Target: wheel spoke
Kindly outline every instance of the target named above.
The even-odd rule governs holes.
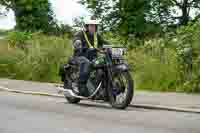
[[[115,98],[115,102],[116,104],[120,104],[124,102],[124,100],[126,100],[127,95],[128,91],[128,87],[127,83],[128,85],[128,80],[125,76],[125,75],[117,73],[114,77],[113,75],[114,86],[115,85],[113,89],[116,89],[114,90],[113,91],[114,94],[113,94]],[[116,91],[119,91],[119,94],[117,95],[116,96]]]

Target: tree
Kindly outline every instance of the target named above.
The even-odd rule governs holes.
[[[81,28],[83,26],[84,18],[82,17],[76,17],[78,18],[74,18],[73,21],[73,26],[77,28],[77,27]]]
[[[53,35],[62,36],[67,34],[70,39],[73,35],[73,31],[72,27],[66,24],[59,24],[61,25],[57,25],[54,31],[52,31],[52,33]]]
[[[114,5],[111,5],[111,2],[114,0],[80,0],[79,2],[84,5],[92,12],[93,16],[101,20],[100,22],[101,22],[100,30],[103,31],[107,28],[109,24],[112,20],[112,18],[115,16],[113,16],[109,22],[107,19],[109,15],[110,13],[111,15],[111,11],[114,7]]]
[[[150,9],[148,13],[146,15],[148,20],[161,23],[159,24],[172,25],[185,25],[191,20],[198,20],[196,19],[200,17],[200,11],[199,13],[200,7],[200,1],[198,0],[150,0],[149,3]],[[195,14],[192,14],[192,12],[195,12]]]
[[[84,5],[95,15],[100,19],[102,24],[101,29],[107,29],[117,31],[125,36],[129,34],[133,34],[137,36],[144,36],[147,34],[159,32],[166,28],[175,28],[181,25],[186,25],[190,21],[196,21],[200,16],[200,0],[80,0],[80,3]],[[191,13],[195,11],[195,15]]]
[[[51,4],[47,1],[49,0],[1,0],[0,3],[2,5],[9,9],[13,10],[15,15],[16,21],[16,29],[23,30],[33,31],[40,30],[47,32],[55,25],[55,21],[53,16],[53,12],[51,8]]]
[[[171,8],[171,4],[169,0],[149,0],[149,2],[147,2],[146,6],[145,15],[145,19],[146,21],[151,23],[163,25],[167,25],[172,22],[172,23],[174,22],[170,20],[172,19],[170,19],[172,14],[171,13],[169,9]]]
[[[182,0],[180,1],[176,0],[172,0],[170,1],[174,4],[173,5],[179,8],[181,12],[181,15],[176,17],[175,19],[178,19],[181,25],[186,25],[189,21],[189,20],[193,19],[191,17],[191,11],[197,9],[199,10],[200,8],[200,1],[198,0]],[[197,13],[194,18],[196,19],[196,16],[197,18],[200,14],[200,12],[195,12]]]
[[[131,34],[135,34],[137,36],[141,36],[144,31],[144,0],[97,0],[80,0],[80,3],[84,5],[89,9],[90,9],[94,16],[101,20],[101,29],[102,31],[106,29],[107,30],[108,29],[119,33],[125,37],[127,37]]]

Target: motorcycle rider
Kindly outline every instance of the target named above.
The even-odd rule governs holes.
[[[85,97],[89,96],[87,87],[86,86],[87,81],[89,77],[90,71],[91,60],[92,60],[97,57],[97,50],[95,49],[101,49],[104,43],[105,44],[109,44],[97,33],[98,27],[98,21],[93,17],[89,18],[91,19],[86,19],[84,23],[84,29],[74,34],[73,43],[74,50],[73,59],[79,66],[79,74],[80,72],[79,79],[79,83],[78,81],[79,87],[78,85],[79,91],[79,95],[85,96]],[[92,50],[90,49],[93,48]]]

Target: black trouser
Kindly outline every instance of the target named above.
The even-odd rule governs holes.
[[[82,56],[77,56],[79,57],[75,57],[74,59],[79,66],[79,71],[80,69],[79,73],[80,71],[79,79],[79,83],[82,84],[86,84],[87,81],[89,77],[90,71],[90,62],[86,57]]]

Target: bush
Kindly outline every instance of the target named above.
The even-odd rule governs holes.
[[[22,32],[12,31],[8,33],[7,40],[8,40],[10,45],[14,47],[16,47],[24,49],[26,47],[24,46],[28,44],[27,42],[29,39],[30,41],[32,37],[32,33],[28,32]]]
[[[126,45],[128,48],[128,53],[126,58],[132,69],[132,74],[135,79],[136,87],[138,89],[161,91],[195,92],[200,92],[200,49],[199,45],[200,39],[200,22],[183,27],[178,30],[177,35],[170,36],[167,34],[161,38],[154,38],[142,41],[130,37]],[[62,37],[50,36],[45,35],[39,32],[35,33],[21,32],[14,32],[9,33],[7,40],[0,40],[0,47],[0,77],[5,77],[19,79],[52,82],[57,82],[61,81],[59,75],[58,75],[60,64],[66,63],[67,59],[72,53],[70,34],[66,34]],[[108,32],[104,35],[109,41],[115,45],[125,45],[126,39],[117,36]]]
[[[16,47],[6,54],[2,55],[0,59],[1,64],[5,64],[0,68],[1,75],[0,76],[5,76],[10,78],[28,80],[42,81],[51,82],[56,82],[60,81],[60,77],[58,75],[59,65],[67,61],[67,59],[71,54],[72,50],[71,49],[70,41],[68,39],[58,37],[41,35],[42,34],[39,35],[34,35],[31,40],[28,40],[29,46],[25,51],[20,48]]]
[[[128,61],[131,66],[133,69],[132,73],[134,78],[135,78],[136,86],[137,89],[153,90],[160,91],[176,91],[176,87],[177,83],[176,81],[177,75],[176,60],[176,56],[173,54],[175,54],[173,50],[167,50],[166,53],[168,54],[164,55],[167,61],[166,63],[162,63],[160,62],[160,58],[154,57],[147,54],[146,54],[144,49],[139,49],[141,50],[133,51],[129,51],[128,56]]]
[[[178,32],[178,43],[177,50],[179,62],[179,68],[180,78],[179,76],[180,81],[179,86],[178,85],[179,90],[189,92],[200,92],[200,70],[199,72],[200,64],[200,49],[199,45],[200,39],[200,21],[196,22],[198,23],[189,23],[188,26],[184,26],[179,29],[178,28],[177,34]]]

